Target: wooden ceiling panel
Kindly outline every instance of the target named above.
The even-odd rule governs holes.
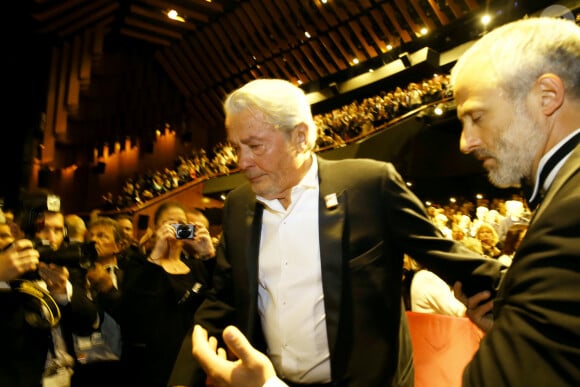
[[[297,62],[300,66],[300,70],[298,75],[302,74],[307,78],[299,77],[304,83],[318,79],[324,74],[322,71],[316,71],[318,66],[315,61],[308,58],[309,57],[303,53],[302,46],[299,49],[294,51],[293,57]]]
[[[325,22],[331,28],[335,27],[338,23],[338,19],[336,18],[335,14],[328,9],[327,4],[323,4],[320,0],[314,0],[314,3],[318,11],[318,13]]]
[[[442,9],[440,8],[439,3],[438,1],[434,0],[428,0],[428,2],[430,6],[437,18],[437,19],[441,25],[445,25],[449,23],[449,19]],[[418,3],[417,0],[411,0],[413,4],[413,6],[417,6],[416,3]]]
[[[148,123],[165,115],[180,116],[197,130],[222,131],[223,119],[221,100],[231,89],[257,77],[280,77],[296,82],[301,81],[306,88],[362,70],[366,61],[379,60],[421,44],[420,29],[426,26],[431,33],[444,29],[445,36],[461,44],[470,35],[446,30],[464,22],[484,7],[512,15],[532,8],[539,9],[552,2],[537,0],[522,0],[517,8],[510,2],[497,0],[330,0],[324,3],[319,0],[156,0],[30,0],[29,16],[33,23],[33,31],[58,57],[46,62],[59,63],[65,59],[66,47],[78,47],[78,36],[82,37],[82,46],[76,49],[74,69],[69,69],[69,73],[53,72],[55,78],[48,85],[71,84],[65,99],[53,90],[48,115],[51,119],[46,130],[66,134],[67,120],[74,116],[74,131],[83,126],[83,114],[87,115],[87,127],[95,122],[113,122],[121,130],[119,122]],[[155,71],[147,72],[147,83],[169,85],[158,97],[167,100],[149,104],[146,109],[133,108],[141,102],[136,92],[123,97],[136,99],[126,103],[127,112],[119,112],[109,98],[97,103],[101,96],[94,90],[106,90],[112,76],[108,68],[119,65],[111,58],[125,58],[128,54],[137,55]],[[171,20],[166,15],[170,9],[176,10],[183,21]],[[144,81],[135,79],[123,87],[139,88]],[[87,97],[91,96],[91,108],[82,107]],[[362,63],[356,67],[352,61],[356,56]],[[132,114],[143,114],[147,117],[128,117]],[[83,136],[59,136],[59,138],[73,138]],[[181,113],[174,111],[180,107],[185,110]],[[143,128],[138,130],[149,131],[153,128]]]
[[[241,53],[238,48],[240,46],[233,40],[234,36],[227,33],[224,29],[222,25],[217,24],[213,24],[208,27],[210,30],[207,34],[214,34],[219,43],[218,44],[223,48],[223,52],[226,57],[227,62],[230,63],[232,73],[236,74],[241,72],[245,70],[245,65],[243,61],[243,57]]]
[[[349,25],[355,36],[357,40],[364,49],[366,53],[366,58],[370,59],[375,57],[378,55],[376,49],[369,43],[361,26],[357,21],[352,21]]]

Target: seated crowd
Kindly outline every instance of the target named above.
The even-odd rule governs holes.
[[[422,106],[447,98],[450,94],[447,74],[433,76],[420,82],[411,82],[404,88],[397,86],[393,91],[383,91],[378,95],[368,97],[334,109],[328,112],[314,115],[314,119],[318,129],[317,151],[340,147],[393,124],[406,114]],[[104,193],[101,209],[105,211],[113,211],[132,207],[143,203],[187,183],[203,177],[214,177],[226,175],[237,170],[237,156],[234,149],[226,141],[216,144],[209,153],[205,149],[193,150],[191,154],[178,156],[173,167],[136,174],[124,181],[120,192],[116,195],[111,192]]]

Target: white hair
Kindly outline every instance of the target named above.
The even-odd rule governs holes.
[[[528,94],[535,81],[541,74],[554,73],[562,79],[567,92],[574,98],[580,98],[580,27],[570,20],[550,17],[531,17],[505,24],[493,30],[472,45],[459,59],[451,72],[450,81],[452,87],[462,72],[470,71],[470,67],[485,57],[490,63],[491,71],[497,76],[498,86],[504,90],[514,99],[521,99]]]

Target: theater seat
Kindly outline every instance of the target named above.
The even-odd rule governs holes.
[[[483,336],[482,331],[466,317],[455,317],[443,315],[406,311],[414,353],[415,377],[415,387],[461,387],[461,381],[463,370],[477,349]]]

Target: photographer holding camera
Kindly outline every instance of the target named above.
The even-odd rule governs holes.
[[[24,197],[20,225],[26,238],[17,240],[11,235],[2,238],[4,245],[0,254],[0,307],[2,311],[1,340],[3,347],[0,363],[0,385],[21,386],[69,386],[74,363],[71,331],[83,332],[90,330],[97,312],[82,293],[82,282],[75,282],[73,278],[81,279],[80,256],[64,249],[65,235],[64,215],[60,211],[60,198],[44,193],[36,193]],[[3,234],[9,232],[9,227],[2,230]],[[71,262],[71,267],[62,264]]]
[[[200,222],[188,223],[185,209],[179,202],[165,202],[158,207],[154,215],[154,233],[151,247],[146,260],[128,260],[122,287],[121,315],[120,322],[123,340],[122,360],[131,385],[166,386],[174,362],[182,342],[192,323],[194,313],[205,297],[206,292],[211,284],[211,275],[215,260],[215,250],[207,227]]]
[[[2,347],[0,354],[0,385],[20,387],[21,386],[40,386],[46,358],[50,345],[50,336],[46,334],[46,330],[35,327],[27,322],[27,318],[29,310],[26,296],[13,290],[10,286],[10,282],[19,278],[25,273],[37,270],[39,253],[33,247],[33,242],[27,239],[15,240],[9,224],[0,219],[0,309],[2,317],[0,321],[0,340]]]

